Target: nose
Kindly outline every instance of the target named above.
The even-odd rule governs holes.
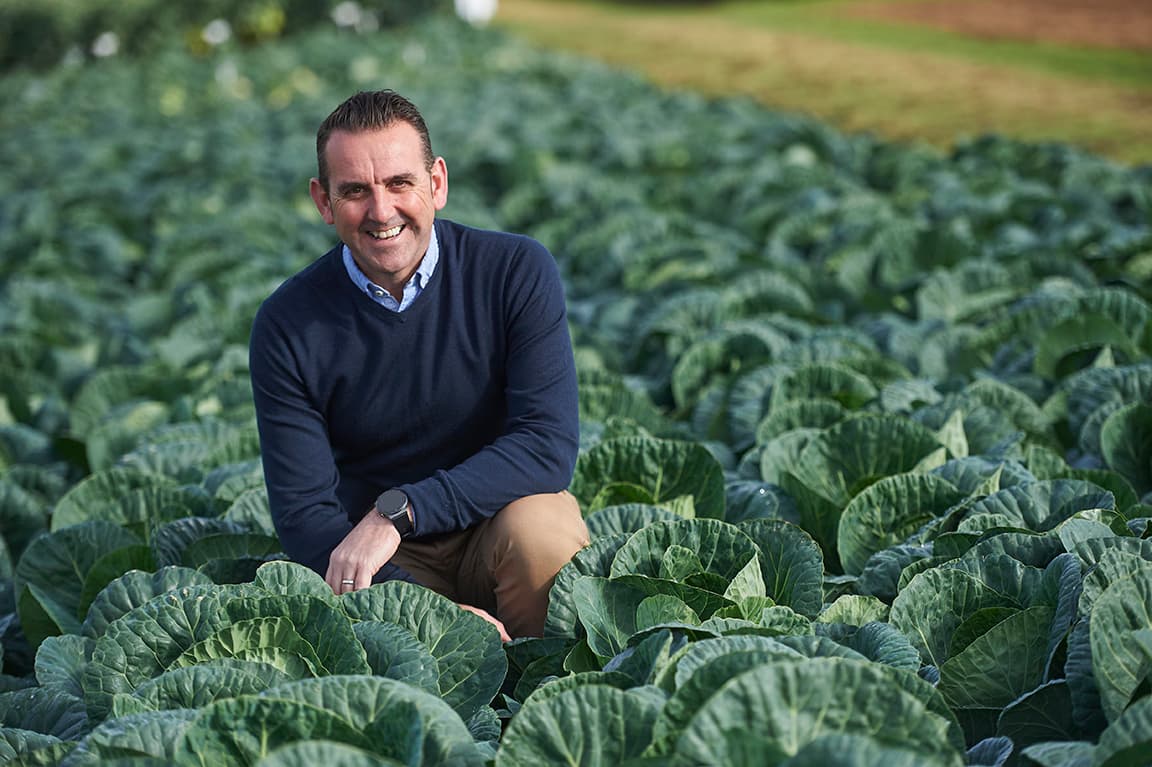
[[[394,217],[395,207],[390,193],[384,186],[373,186],[368,214],[374,220],[380,223],[387,223]]]

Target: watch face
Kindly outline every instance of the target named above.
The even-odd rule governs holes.
[[[408,499],[405,493],[399,490],[391,489],[383,493],[378,499],[377,504],[378,511],[387,516],[392,517],[404,511],[408,505]]]

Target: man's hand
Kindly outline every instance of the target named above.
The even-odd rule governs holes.
[[[511,641],[511,638],[501,621],[500,621],[486,611],[482,609],[469,605],[458,603],[460,608],[475,614],[494,625],[499,631],[502,641]]]
[[[391,521],[370,510],[364,517],[335,548],[331,554],[325,580],[337,595],[370,586],[375,575],[394,555],[401,541],[400,535]]]

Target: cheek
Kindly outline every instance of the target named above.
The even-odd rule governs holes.
[[[357,211],[355,205],[345,202],[334,208],[329,211],[334,223],[338,226],[355,226],[358,219]]]

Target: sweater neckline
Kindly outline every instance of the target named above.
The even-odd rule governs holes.
[[[442,276],[448,265],[445,258],[446,252],[443,234],[437,227],[437,235],[440,246],[440,257],[437,267],[417,298],[402,312],[394,311],[383,306],[361,291],[348,275],[343,262],[343,253],[344,243],[340,242],[329,252],[328,265],[334,280],[341,286],[340,291],[359,313],[393,323],[403,323],[423,312],[426,305],[434,302]]]

